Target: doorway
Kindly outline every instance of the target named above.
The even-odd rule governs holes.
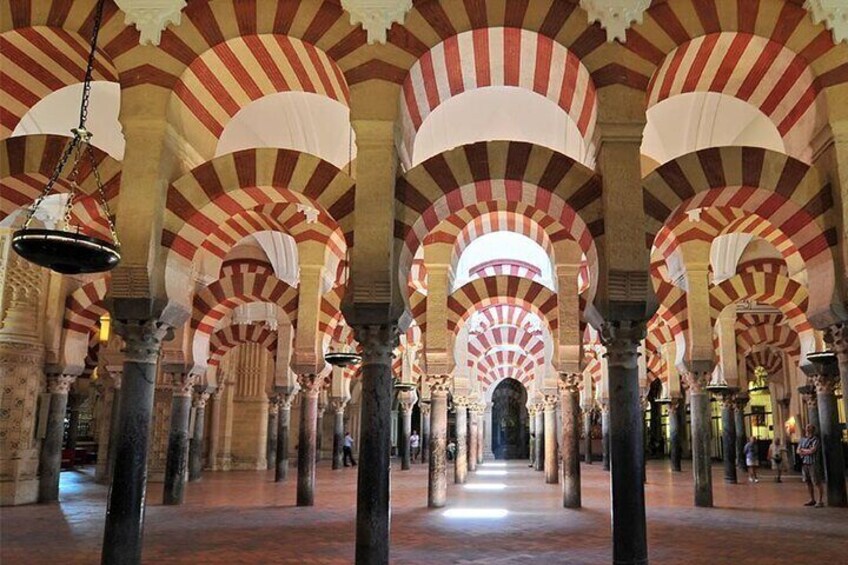
[[[529,457],[529,420],[526,406],[527,394],[525,387],[516,379],[506,378],[498,384],[492,396],[492,449],[497,459],[525,459]]]

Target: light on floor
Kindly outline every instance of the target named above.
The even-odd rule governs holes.
[[[483,476],[504,476],[508,474],[506,470],[485,469],[481,469],[476,471],[476,475]]]
[[[504,462],[487,462],[482,464],[480,464],[485,466],[486,468],[491,467],[505,467],[508,465]]]
[[[468,484],[464,485],[464,489],[472,491],[497,491],[506,489],[506,484],[502,483],[478,483],[476,484]]]
[[[447,518],[472,519],[500,519],[506,517],[508,513],[507,509],[489,508],[454,508],[445,511],[443,515]]]

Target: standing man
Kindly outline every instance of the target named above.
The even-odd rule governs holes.
[[[349,431],[346,431],[343,442],[343,463],[345,467],[352,466],[356,466],[357,464],[353,457],[352,452],[354,441]]]
[[[816,429],[814,425],[808,424],[805,428],[805,437],[801,439],[797,453],[802,456],[802,479],[807,485],[810,499],[804,506],[824,507],[824,499],[822,479],[816,460],[818,456],[820,444],[819,438],[815,435]],[[819,494],[819,499],[817,504],[814,491],[814,485],[816,486]]]
[[[417,463],[420,453],[420,437],[416,430],[413,430],[412,434],[410,437],[410,445],[412,461]]]

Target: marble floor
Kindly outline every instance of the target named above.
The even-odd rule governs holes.
[[[560,485],[545,485],[542,474],[529,469],[524,462],[488,462],[470,475],[467,486],[450,484],[445,509],[426,509],[426,465],[414,465],[411,471],[392,470],[392,562],[401,564],[492,563],[572,563],[599,564],[611,561],[609,525],[609,476],[598,464],[582,467],[584,509],[567,511],[561,507]],[[272,472],[206,473],[202,481],[188,486],[186,503],[178,507],[161,506],[161,484],[150,484],[146,516],[144,562],[149,563],[350,563],[353,559],[356,469],[330,470],[328,461],[320,463],[315,508],[295,508],[294,472],[286,484],[274,484]],[[652,563],[723,564],[766,564],[845,563],[848,544],[848,509],[802,507],[807,492],[796,474],[777,485],[767,473],[759,484],[724,485],[720,467],[713,467],[716,508],[702,509],[692,507],[692,475],[687,466],[682,473],[670,473],[667,462],[649,462],[647,486],[649,551]],[[98,563],[108,488],[94,483],[89,472],[62,472],[60,503],[0,509],[0,564]]]

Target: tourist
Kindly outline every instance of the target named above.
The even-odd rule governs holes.
[[[451,461],[454,460],[455,455],[456,451],[456,443],[452,440],[450,440],[446,447],[446,451],[447,459]]]
[[[352,466],[356,466],[356,462],[353,457],[352,452],[354,441],[350,433],[351,432],[345,432],[343,447],[343,461],[345,467]]]
[[[413,462],[417,462],[420,455],[420,437],[415,429],[413,431],[409,439],[410,445],[411,454],[411,458]]]
[[[772,464],[772,468],[776,471],[776,482],[782,482],[782,474],[788,458],[788,453],[786,447],[782,445],[780,438],[774,438],[773,442],[770,446],[768,456]]]
[[[805,435],[801,440],[797,452],[802,458],[802,479],[807,485],[810,499],[804,506],[823,507],[823,487],[821,475],[817,464],[817,460],[819,453],[820,441],[816,434],[816,429],[814,425],[808,424],[805,428]],[[817,487],[819,497],[817,504],[814,491],[814,485]]]
[[[757,439],[755,436],[751,436],[746,444],[744,448],[744,453],[748,470],[749,482],[758,483],[757,468],[759,465],[759,457],[757,445]]]

